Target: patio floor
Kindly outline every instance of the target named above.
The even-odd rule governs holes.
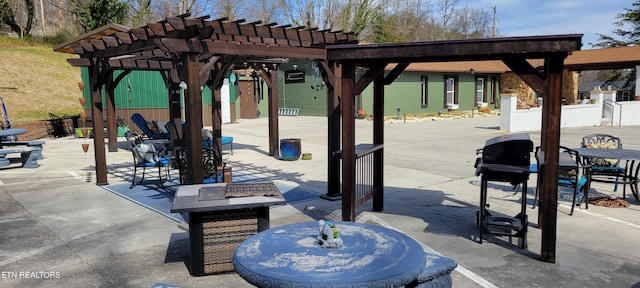
[[[360,208],[358,221],[380,224],[400,230],[423,244],[425,249],[454,259],[459,265],[452,275],[454,287],[640,287],[640,204],[628,195],[629,208],[613,208],[590,205],[588,209],[577,209],[573,216],[568,216],[569,202],[559,201],[556,264],[538,261],[541,248],[541,231],[535,228],[538,209],[527,208],[530,223],[527,249],[521,249],[506,238],[490,237],[478,245],[475,215],[479,201],[479,178],[474,175],[475,150],[482,147],[485,141],[504,132],[498,130],[499,116],[468,119],[452,119],[420,122],[385,124],[385,212],[373,213],[370,202]],[[82,152],[83,138],[46,139],[40,168],[34,169],[0,169],[0,242],[0,282],[3,287],[155,287],[251,287],[235,273],[198,277],[191,276],[188,271],[188,234],[176,222],[95,185],[94,154]],[[234,154],[224,153],[223,157],[233,169],[234,176],[254,177],[325,194],[327,177],[326,117],[280,117],[280,137],[285,138],[302,138],[302,153],[312,153],[312,160],[282,161],[268,156],[268,119],[241,120],[237,123],[223,124],[223,134],[234,136]],[[316,199],[271,208],[271,226],[321,219],[340,220],[340,202]],[[585,127],[561,129],[561,146],[578,147],[583,134],[606,133],[621,137],[625,148],[640,149],[639,127]],[[519,210],[519,196],[507,182],[489,185],[489,210],[514,216]],[[128,182],[131,174],[131,152],[121,150],[107,154],[109,185]],[[358,120],[356,143],[369,143],[372,138],[372,121]],[[592,191],[620,197],[622,192],[613,192],[612,184],[593,183]],[[535,175],[531,176],[527,198],[532,205]],[[535,145],[540,143],[539,131],[529,134]]]

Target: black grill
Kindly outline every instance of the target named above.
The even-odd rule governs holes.
[[[527,133],[515,133],[513,134],[507,134],[487,140],[483,148],[477,150],[477,154],[483,154],[476,161],[476,176],[481,174],[489,181],[520,182],[528,178],[530,171],[530,155],[533,150],[533,144]]]
[[[477,154],[483,154],[476,161],[476,176],[481,175],[481,184],[480,205],[476,217],[479,228],[479,239],[481,244],[484,231],[497,235],[509,236],[510,242],[512,237],[517,237],[521,248],[527,248],[526,236],[528,221],[526,213],[526,200],[527,182],[530,172],[530,155],[533,150],[533,144],[528,134],[520,133],[504,135],[487,140],[484,147],[477,150]],[[510,182],[515,188],[522,186],[521,209],[519,214],[513,217],[494,216],[487,210],[489,206],[487,202],[487,181]]]

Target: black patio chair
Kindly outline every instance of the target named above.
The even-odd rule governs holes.
[[[575,207],[580,207],[583,202],[585,203],[585,209],[588,209],[588,194],[590,187],[590,167],[582,165],[578,152],[569,148],[560,145],[559,151],[558,184],[559,187],[569,187],[573,189],[573,196],[571,202],[572,203],[569,215],[572,215]],[[542,178],[544,167],[544,155],[540,151],[540,147],[538,146],[535,153],[538,177],[535,192],[533,208],[535,208],[538,197],[538,190],[542,183]]]
[[[226,162],[223,162],[220,154],[210,145],[205,145],[206,141],[203,141],[202,154],[203,154],[202,161],[204,175],[203,183],[205,184],[222,182],[224,177],[224,170],[226,166]],[[165,126],[169,132],[171,141],[170,148],[174,154],[174,167],[178,168],[179,172],[179,180],[181,185],[187,184],[187,177],[189,173],[186,163],[186,154],[184,140],[174,122],[170,121]]]
[[[616,159],[607,159],[582,157],[583,164],[590,167],[590,177],[592,181],[608,183],[615,183],[614,191],[617,191],[620,178],[625,179],[626,171],[624,167],[620,166],[620,160]],[[622,144],[620,138],[606,134],[593,134],[582,137],[581,147],[586,148],[615,149],[622,149]]]

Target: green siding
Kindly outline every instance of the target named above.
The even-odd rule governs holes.
[[[132,71],[121,80],[115,90],[116,100],[115,98],[116,109],[125,108],[165,108],[169,106],[167,89],[159,72],[149,71]],[[123,71],[116,71],[113,78],[116,78]]]
[[[400,107],[400,113],[420,115],[431,114],[448,111],[444,105],[444,75],[456,75],[458,79],[458,102],[460,111],[471,110],[475,108],[475,75],[467,73],[438,73],[404,72],[390,85],[385,86],[384,112],[385,116],[395,117],[398,113],[396,108]],[[278,107],[299,108],[301,116],[326,116],[327,110],[327,89],[318,73],[314,62],[294,61],[280,66],[278,72]],[[116,99],[116,108],[120,109],[135,108],[168,108],[168,94],[161,73],[153,71],[133,71],[124,77],[115,89]],[[305,69],[306,74],[304,83],[284,83],[285,71],[292,69],[294,64],[300,69]],[[361,108],[371,115],[373,104],[371,84],[362,93],[362,104]],[[261,116],[265,118],[268,114],[267,86],[263,83],[262,98],[257,106]],[[421,104],[421,77],[424,75],[428,77],[428,105],[424,108]],[[240,116],[240,104],[238,100],[238,90],[232,83],[230,87],[231,103],[236,103],[236,113]],[[491,98],[491,77],[495,77],[499,84],[500,74],[487,74],[487,98]],[[211,105],[211,93],[208,87],[204,87],[203,96],[204,105]],[[82,68],[82,78],[85,83],[89,83],[87,68]],[[89,86],[84,89],[84,96],[89,100]],[[113,77],[117,77],[122,71],[117,71]],[[495,108],[495,104],[491,104],[489,99],[490,108]],[[85,108],[91,108],[88,100]],[[242,74],[238,77],[247,77]]]
[[[468,111],[475,108],[475,75],[464,73],[457,74],[453,73],[433,73],[405,72],[391,84],[386,86],[385,85],[384,116],[396,117],[398,112],[396,108],[400,107],[400,114],[415,114],[417,115],[430,114],[447,111],[444,104],[444,75],[456,75],[458,78],[458,103],[460,111]],[[372,85],[370,85],[362,92],[362,109],[366,110],[369,115],[373,109],[373,96]],[[428,79],[428,103],[427,107],[422,107],[421,102],[421,76],[425,75]],[[499,75],[494,74],[487,75],[487,93],[490,93],[490,80],[493,75],[499,82]]]
[[[156,71],[133,71],[121,79],[114,91],[115,97],[116,109],[145,108],[168,108],[169,105],[168,92],[161,74]],[[203,90],[203,105],[211,105],[211,90],[205,86]],[[82,68],[82,78],[84,83],[89,83],[88,68]],[[90,99],[90,92],[88,84],[83,91],[83,95],[86,99]],[[115,80],[124,71],[115,71],[113,76]],[[84,108],[91,108],[88,100]],[[237,98],[232,93],[232,103]],[[107,103],[104,100],[104,90],[103,93],[103,103]]]
[[[300,108],[300,115],[309,116],[326,116],[327,112],[327,90],[319,73],[314,62],[308,61],[295,61],[282,65],[279,71],[279,88],[281,93],[279,93],[279,107]],[[297,69],[304,69],[306,74],[304,83],[294,83],[284,84],[284,71],[292,69],[294,64],[297,65]]]

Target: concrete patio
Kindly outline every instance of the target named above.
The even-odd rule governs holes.
[[[556,263],[540,262],[541,231],[535,228],[538,209],[531,209],[536,175],[529,180],[529,249],[521,249],[506,238],[487,237],[482,245],[478,243],[475,215],[479,201],[479,178],[474,175],[475,150],[482,147],[486,140],[501,134],[499,116],[389,124],[385,124],[385,212],[372,212],[370,201],[360,208],[358,221],[375,223],[400,230],[423,244],[426,250],[442,254],[457,261],[458,267],[452,275],[454,287],[640,287],[640,204],[628,194],[629,208],[609,208],[590,205],[588,209],[577,209],[573,216],[568,216],[569,202],[559,202]],[[94,154],[82,152],[81,144],[86,140],[75,138],[46,139],[39,169],[0,169],[0,287],[251,287],[235,273],[198,277],[191,276],[186,265],[188,254],[188,234],[174,221],[95,185]],[[268,156],[268,124],[266,118],[223,124],[223,134],[234,136],[234,154],[223,155],[235,175],[249,175],[322,193],[326,192],[327,167],[327,119],[320,117],[280,117],[280,138],[302,138],[302,153],[312,153],[312,160],[282,161]],[[271,227],[296,222],[323,219],[339,220],[341,216],[341,202],[320,199],[271,208]],[[604,133],[620,136],[625,148],[640,149],[639,126],[565,128],[561,130],[561,146],[578,147],[583,134]],[[512,216],[518,212],[520,193],[516,193],[508,183],[490,184],[489,201],[492,210]],[[127,182],[132,172],[130,151],[107,152],[109,183]],[[357,143],[371,143],[372,121],[357,121]],[[622,192],[613,192],[612,184],[592,183],[593,191],[621,197]],[[531,132],[534,145],[539,145],[540,132]]]

